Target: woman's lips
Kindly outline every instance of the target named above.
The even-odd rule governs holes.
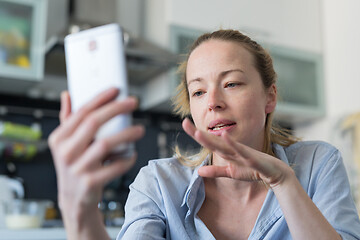
[[[235,128],[236,124],[235,122],[228,120],[214,120],[216,121],[212,121],[209,125],[208,130],[209,133],[219,136],[225,131],[229,131]]]

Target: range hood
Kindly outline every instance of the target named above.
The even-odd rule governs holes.
[[[175,66],[178,64],[179,60],[177,56],[169,51],[159,47],[158,46],[143,39],[139,38],[135,39],[131,39],[126,46],[126,55],[128,72],[129,80],[131,85],[138,85],[143,83],[157,76]]]

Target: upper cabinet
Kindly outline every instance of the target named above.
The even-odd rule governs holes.
[[[267,49],[270,53],[272,57],[275,70],[277,74],[278,102],[275,114],[275,118],[284,123],[291,124],[299,123],[325,116],[325,98],[324,94],[323,65],[322,55],[317,53],[297,49],[264,44]]]
[[[0,0],[0,78],[7,78],[37,81],[42,80],[44,75],[44,61],[46,50],[52,46],[57,41],[56,37],[59,32],[65,29],[67,20],[67,0]]]

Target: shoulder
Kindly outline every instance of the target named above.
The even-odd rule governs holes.
[[[139,172],[133,183],[129,187],[130,191],[126,206],[130,207],[132,203],[146,202],[149,201],[156,204],[158,208],[164,210],[170,207],[165,203],[172,203],[169,205],[180,206],[187,188],[189,185],[195,170],[189,167],[183,165],[175,158],[167,158],[165,159],[150,160],[148,165],[142,168]]]
[[[333,152],[337,151],[337,148],[330,144],[326,142],[322,141],[300,141],[298,142],[293,144],[288,147],[285,148],[285,151],[292,152],[305,151],[310,152],[310,153],[319,151],[322,152]]]
[[[317,186],[318,182],[324,179],[330,179],[336,175],[339,179],[341,178],[346,179],[346,172],[343,163],[342,157],[338,149],[332,145],[328,143],[320,141],[302,141],[283,148],[278,146],[275,148],[276,152],[280,154],[279,158],[288,162],[295,172],[299,180],[305,189],[311,190],[310,186]]]
[[[283,149],[288,159],[290,164],[295,163],[300,160],[301,162],[308,161],[322,162],[324,163],[335,157],[337,159],[341,158],[340,154],[338,149],[332,145],[326,142],[320,141],[300,141],[293,144],[288,147],[284,147]]]
[[[157,176],[163,178],[168,178],[176,176],[191,175],[192,175],[193,171],[191,168],[186,166],[182,165],[176,157],[172,157],[170,158],[166,158],[160,159],[150,160],[147,166],[144,167],[140,170],[139,175],[144,174],[148,176]]]
[[[161,188],[165,186],[169,187],[176,184],[178,186],[184,185],[187,186],[195,170],[181,164],[176,157],[162,159],[150,160],[147,166],[143,167],[139,172],[135,180],[132,185],[132,187],[139,188],[145,188],[150,185],[154,187],[155,184]]]
[[[320,174],[324,172],[329,172],[338,170],[343,169],[343,164],[342,157],[338,149],[332,145],[328,143],[321,141],[301,141],[291,145],[287,147],[284,147],[277,145],[273,147],[278,158],[288,163],[292,167],[299,177],[310,177],[309,174],[313,176]]]

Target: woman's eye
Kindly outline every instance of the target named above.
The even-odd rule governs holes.
[[[232,88],[239,85],[238,83],[229,83],[225,85],[227,86],[225,87]]]
[[[203,91],[197,91],[193,93],[193,96],[201,96],[203,93]]]

